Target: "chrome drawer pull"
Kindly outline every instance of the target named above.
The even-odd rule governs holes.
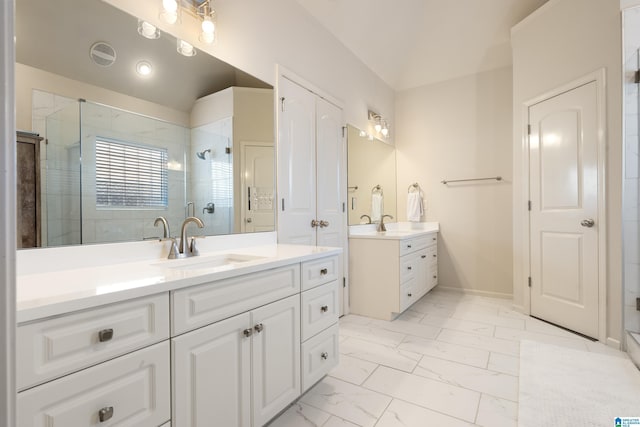
[[[436,279],[437,277],[438,276],[434,275],[433,278]]]
[[[412,293],[408,293],[408,297],[412,297]]]
[[[109,329],[104,329],[98,332],[98,336],[99,342],[105,342],[110,341],[113,337],[113,329],[111,328],[107,328]]]
[[[437,256],[438,255],[434,254],[433,257],[436,258]]]
[[[412,248],[412,246],[413,245],[409,244],[407,246],[408,249]]]
[[[252,334],[252,330],[253,329],[249,328],[243,331],[244,336],[246,337],[250,337]]]
[[[324,313],[328,311],[328,307],[329,306],[325,305],[320,308],[320,309],[322,313]]]
[[[262,323],[255,325],[254,330],[255,328],[255,331],[259,333],[263,331],[264,327]]]
[[[110,407],[106,407],[99,410],[98,414],[99,422],[103,422],[107,421],[113,417],[114,411],[114,409],[111,405]]]
[[[328,269],[326,268],[324,268],[320,270],[320,274],[323,275],[327,275],[328,273]]]
[[[426,258],[426,255],[422,255],[421,257],[422,259]]]
[[[323,360],[327,360],[329,355],[328,354],[327,352],[323,352],[321,355],[321,357]]]
[[[412,267],[410,266],[407,267],[408,270],[412,270]]]

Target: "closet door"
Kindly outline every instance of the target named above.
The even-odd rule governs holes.
[[[317,232],[317,246],[327,246],[342,247],[344,243],[344,222],[345,214],[343,210],[345,184],[342,178],[344,169],[343,160],[344,141],[342,125],[342,110],[321,98],[316,98],[316,125],[317,129],[316,154],[317,176],[317,219],[320,223]]]
[[[316,228],[311,227],[311,221],[316,219],[316,128],[315,95],[307,90],[283,77],[279,82],[278,129],[279,136],[277,150],[278,156],[277,175],[278,203],[278,242],[282,243],[316,245]]]

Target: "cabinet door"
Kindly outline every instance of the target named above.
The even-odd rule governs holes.
[[[342,135],[342,112],[339,108],[320,98],[316,98],[317,139],[316,148],[318,179],[317,188],[317,219],[328,222],[328,226],[319,226],[317,232],[317,245],[326,246],[342,247],[344,243],[345,232],[344,228],[345,212],[343,212],[344,193],[346,186],[342,178],[344,168],[343,163],[344,139]]]
[[[311,227],[311,221],[316,219],[316,168],[315,95],[307,90],[283,77],[279,81],[278,89],[279,99],[278,117],[277,180],[278,202],[278,243],[316,245],[316,229]]]
[[[246,313],[185,334],[172,339],[173,409],[173,423],[174,427],[235,426],[249,427],[251,423],[250,398],[251,338],[244,335],[245,330],[251,331],[250,314]]]
[[[252,311],[252,325],[254,325],[252,358],[253,376],[253,426],[262,426],[270,419],[277,414],[300,395],[300,297],[295,295]]]

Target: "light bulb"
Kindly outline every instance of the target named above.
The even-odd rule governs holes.
[[[176,23],[178,18],[178,4],[176,0],[162,0],[163,8],[162,13],[161,11],[160,17],[166,22],[170,24]]]
[[[389,132],[388,128],[386,127],[385,127],[381,129],[381,132],[384,137],[387,137]]]
[[[138,33],[142,36],[149,39],[156,39],[160,37],[160,31],[153,25],[147,22],[142,20],[138,20]]]
[[[378,133],[380,133],[382,128],[382,125],[380,123],[376,123],[374,127],[375,131]]]
[[[364,131],[362,129],[359,133],[359,136],[362,137],[366,137],[367,135],[368,134]]]
[[[177,43],[177,51],[184,56],[191,57],[191,56],[195,56],[197,51],[196,50],[192,45],[178,38]]]
[[[210,16],[205,16],[203,19],[201,26],[203,32],[208,33],[214,33],[215,29],[215,25]]]
[[[139,75],[144,76],[149,76],[152,72],[152,65],[147,61],[142,60],[144,61],[139,61],[136,65],[136,70]]]

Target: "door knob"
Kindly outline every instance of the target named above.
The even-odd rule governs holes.
[[[594,226],[595,222],[593,219],[585,219],[581,221],[581,225],[584,227],[590,228]]]
[[[319,226],[320,224],[320,222],[314,219],[312,220],[311,221],[311,227],[314,228]]]
[[[264,327],[262,323],[255,325],[254,330],[255,328],[255,331],[259,333],[263,331]]]
[[[322,229],[323,227],[327,227],[329,226],[329,222],[324,220],[321,220],[319,221],[319,225]]]

